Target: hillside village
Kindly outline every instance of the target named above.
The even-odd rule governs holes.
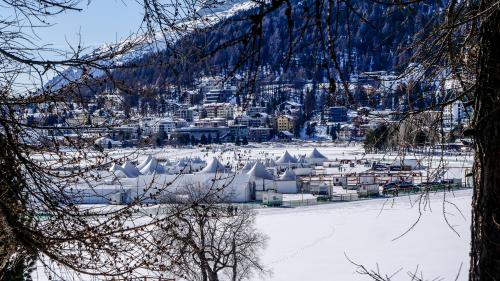
[[[268,141],[285,142],[297,139],[342,141],[365,141],[370,132],[392,123],[396,124],[408,109],[408,103],[423,109],[434,101],[434,91],[454,93],[459,90],[451,80],[436,86],[420,86],[414,95],[401,94],[409,84],[395,75],[382,71],[359,74],[352,78],[348,88],[354,97],[354,104],[348,104],[344,95],[332,96],[328,94],[329,83],[310,83],[260,82],[257,92],[249,96],[241,93],[241,76],[227,80],[220,76],[201,76],[196,87],[179,89],[172,86],[166,87],[164,94],[144,97],[131,96],[110,87],[84,100],[63,102],[60,111],[57,103],[43,104],[30,107],[19,113],[27,125],[37,125],[38,141],[58,139],[62,143],[76,139],[95,139],[95,144],[105,148],[141,146],[188,145],[223,143],[246,144],[250,142],[264,142]],[[441,111],[427,111],[422,114],[427,128],[422,127],[422,142],[434,143],[442,137],[453,143],[458,138],[469,120],[471,112],[466,110],[459,100],[448,105]],[[442,125],[445,136],[435,136],[441,131],[431,126]],[[436,124],[438,118],[442,114],[443,124]],[[338,89],[343,89],[339,82]]]

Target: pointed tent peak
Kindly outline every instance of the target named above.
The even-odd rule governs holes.
[[[140,175],[140,173],[138,169],[132,164],[128,161],[126,161],[121,167],[127,174],[130,177],[136,177]]]
[[[198,164],[202,164],[205,162],[198,156],[196,157],[192,160],[192,163]]]
[[[252,166],[253,168],[254,163],[252,162],[247,162],[243,167],[241,170],[243,172],[245,172],[251,170]]]
[[[297,159],[297,163],[302,164],[308,163],[307,162],[304,156],[300,156],[298,160]]]
[[[266,162],[265,166],[268,167],[274,167],[276,166],[276,162],[272,159],[267,159]]]
[[[176,166],[181,167],[183,167],[187,165],[188,163],[188,161],[184,158],[180,159],[176,164]]]
[[[165,168],[160,164],[158,162],[155,158],[151,158],[151,162],[150,160],[149,163],[140,170],[140,173],[145,175],[160,174],[165,173]]]
[[[123,169],[120,165],[116,163],[112,163],[112,164],[109,170],[111,172],[120,171],[118,170],[123,170]]]
[[[257,161],[253,166],[251,170],[246,174],[255,178],[271,180],[274,180],[274,176],[267,171],[263,164],[259,161]]]
[[[151,155],[148,155],[146,159],[142,161],[138,166],[137,164],[137,169],[140,170],[142,170],[153,158],[152,159]]]
[[[274,163],[279,164],[284,164],[293,163],[297,163],[297,159],[295,158],[286,150],[282,156]]]
[[[307,158],[316,158],[327,159],[327,157],[322,154],[322,153],[317,150],[317,148],[314,148],[307,156]]]
[[[215,157],[213,157],[206,167],[201,170],[200,173],[227,173],[227,170],[223,164]]]
[[[287,169],[285,172],[279,179],[285,181],[295,181],[296,179],[296,175],[291,169]]]
[[[127,178],[128,176],[128,175],[124,169],[119,165],[115,163],[113,163],[109,170],[116,178]]]

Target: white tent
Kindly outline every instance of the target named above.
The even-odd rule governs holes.
[[[288,169],[287,169],[283,175],[279,178],[279,180],[284,181],[294,181],[296,180],[296,176],[294,172],[292,170]]]
[[[276,161],[274,162],[278,165],[282,166],[284,165],[295,164],[297,163],[297,159],[290,155],[288,151],[286,150],[282,156]]]
[[[308,162],[315,165],[323,165],[324,161],[328,160],[327,159],[327,157],[325,156],[315,148],[306,156],[307,162]]]
[[[267,171],[263,164],[259,161],[257,161],[247,174],[255,179],[261,179],[274,180],[274,176]]]
[[[151,155],[147,155],[149,156],[138,165],[137,164],[137,168],[139,171],[143,169],[152,159]]]
[[[191,169],[195,171],[199,171],[200,170],[204,167],[205,167],[206,163],[207,162],[203,161],[200,157],[196,157],[190,161]]]
[[[128,161],[126,161],[121,167],[125,172],[128,176],[129,177],[136,177],[140,175],[140,173],[138,169],[132,164]]]
[[[251,162],[247,162],[243,167],[241,170],[242,173],[245,173],[252,169],[253,165],[253,163]]]
[[[195,157],[192,161],[192,163],[197,164],[203,164],[206,162],[204,161],[199,157]]]
[[[300,163],[302,167],[303,166],[309,162],[307,161],[306,160],[304,156],[300,156],[297,162],[299,165]]]
[[[158,162],[155,158],[151,158],[151,162],[150,160],[149,163],[140,170],[140,173],[144,175],[160,174],[165,173],[165,168],[160,164]]]
[[[128,175],[124,169],[119,165],[115,163],[113,163],[109,170],[115,177],[120,178],[127,178],[128,176]]]
[[[224,165],[215,157],[213,157],[206,167],[201,170],[200,173],[226,173],[228,172]]]
[[[185,158],[183,158],[179,160],[175,165],[182,168],[188,165],[188,160]]]
[[[276,162],[272,159],[268,159],[265,164],[266,167],[274,167],[276,166]]]
[[[322,153],[317,150],[317,148],[315,148],[305,157],[308,158],[318,158],[327,159],[327,157],[322,154]]]
[[[257,161],[249,172],[246,173],[246,175],[250,176],[253,190],[256,191],[263,191],[274,188],[274,176],[268,172],[264,166],[261,162]],[[256,200],[262,200],[262,193],[256,192]],[[266,180],[268,180],[268,184],[266,186]]]
[[[174,174],[144,175],[136,179],[129,178],[121,181],[122,186],[131,190],[131,199],[138,196],[144,199],[144,203],[160,203],[161,198],[174,195],[185,196],[192,196],[194,191],[208,192],[210,194],[217,194],[218,199],[228,202],[247,202],[252,200],[249,183],[250,177],[245,174],[227,174],[223,175],[213,174],[195,173],[193,174],[187,174],[180,176]],[[150,196],[150,194],[157,194],[158,192],[162,193],[158,196]]]
[[[296,193],[298,192],[296,179],[296,175],[291,169],[287,169],[284,174],[280,177],[278,181],[275,182],[276,186],[276,191],[279,193]]]

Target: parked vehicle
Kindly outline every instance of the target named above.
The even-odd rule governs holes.
[[[383,186],[383,191],[386,192],[390,192],[398,190],[410,190],[417,191],[421,189],[412,183],[406,181],[402,181],[398,180],[399,181],[393,181],[388,183]]]

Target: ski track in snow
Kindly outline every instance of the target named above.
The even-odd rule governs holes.
[[[410,280],[406,272],[414,272],[417,266],[427,280],[454,280],[462,262],[462,268],[458,280],[467,280],[468,261],[471,189],[446,194],[446,199],[458,205],[465,218],[456,211],[449,208],[448,218],[459,233],[460,238],[445,223],[441,207],[444,199],[443,193],[430,193],[432,209],[425,208],[421,219],[414,228],[398,240],[392,241],[410,228],[418,216],[418,205],[409,203],[408,196],[402,196],[393,200],[379,199],[355,202],[337,203],[291,209],[258,209],[257,227],[269,237],[268,246],[264,251],[262,262],[274,273],[264,280],[371,280],[356,273],[356,267],[347,260],[346,255],[355,262],[376,270],[378,263],[381,273],[390,275],[402,268],[393,280]],[[254,280],[263,280],[256,275]]]

